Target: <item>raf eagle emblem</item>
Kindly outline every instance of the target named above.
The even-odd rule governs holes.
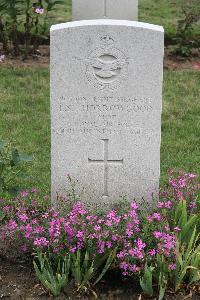
[[[116,48],[112,47],[101,47],[103,48],[98,48],[94,50],[94,51],[90,53],[89,57],[85,58],[78,58],[85,64],[86,70],[86,77],[89,82],[95,87],[102,90],[105,89],[110,90],[114,90],[118,88],[122,83],[126,79],[128,71],[128,60],[125,56],[123,52]]]

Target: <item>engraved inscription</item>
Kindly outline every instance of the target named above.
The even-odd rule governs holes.
[[[61,126],[53,130],[58,134],[72,134],[81,133],[85,135],[96,134],[106,135],[107,138],[114,134],[118,135],[127,134],[127,133],[133,136],[133,144],[137,147],[157,139],[156,134],[156,128],[153,130],[148,128],[147,119],[147,115],[149,115],[155,111],[154,103],[153,99],[147,97],[121,96],[114,96],[110,95],[104,96],[96,96],[98,95],[88,96],[78,95],[73,97],[61,96],[58,100],[58,108],[61,113],[61,117],[63,121]],[[95,119],[91,120],[91,113]],[[130,118],[127,118],[127,114],[130,114]],[[71,118],[72,114],[75,117]],[[82,117],[80,119],[80,112]]]
[[[118,164],[122,165],[123,163],[123,159],[119,160],[109,160],[108,157],[108,144],[109,140],[107,139],[102,139],[103,143],[104,150],[103,151],[103,156],[104,156],[103,160],[93,160],[89,158],[88,157],[88,161],[89,163],[100,164],[104,164],[104,192],[103,196],[106,197],[108,197],[108,166],[111,164]]]

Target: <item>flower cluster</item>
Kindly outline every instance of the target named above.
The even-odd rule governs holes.
[[[169,258],[175,245],[175,235],[170,233],[162,234],[153,230],[155,225],[146,237],[144,233],[144,223],[139,213],[137,204],[133,201],[130,205],[130,209],[125,213],[120,213],[114,210],[108,212],[100,215],[95,214],[88,210],[84,204],[80,202],[75,203],[69,213],[65,217],[53,208],[42,210],[35,197],[27,206],[24,201],[24,197],[29,197],[28,192],[23,192],[21,195],[22,202],[18,200],[19,206],[11,206],[7,205],[2,208],[6,216],[5,221],[1,228],[1,238],[5,241],[13,241],[18,242],[22,251],[31,251],[35,250],[46,251],[60,255],[64,255],[67,252],[75,253],[79,249],[84,251],[86,249],[95,255],[102,255],[112,250],[117,249],[117,255],[116,253],[118,267],[122,270],[122,274],[126,275],[138,272],[143,266],[145,260],[157,253],[161,252]],[[155,213],[151,216],[156,217]],[[150,233],[151,239],[148,238]],[[169,263],[173,263],[172,259]]]
[[[170,170],[168,176],[169,174],[169,187],[167,191],[163,192],[162,193],[162,197],[170,199],[172,202],[176,202],[181,200],[182,199],[187,199],[189,209],[192,210],[196,209],[196,193],[199,189],[200,187],[198,182],[197,184],[197,175],[192,173],[186,173],[182,171],[179,171],[178,176],[177,175],[173,170]]]
[[[125,212],[119,211],[113,209],[107,212],[102,212],[96,213],[90,209],[83,203],[79,201],[75,203],[64,213],[48,206],[48,196],[39,201],[39,192],[35,189],[24,191],[16,198],[9,202],[4,199],[0,199],[0,208],[2,209],[4,216],[1,228],[1,238],[6,242],[13,242],[18,243],[21,251],[47,251],[53,254],[64,256],[67,253],[75,253],[79,250],[83,251],[87,251],[92,255],[102,255],[107,254],[111,251],[116,251],[116,264],[124,276],[139,272],[144,268],[146,261],[151,262],[155,259],[157,255],[162,255],[167,263],[170,270],[175,268],[177,239],[179,233],[181,229],[171,221],[173,215],[173,211],[179,198],[177,192],[184,188],[184,192],[189,196],[187,205],[191,210],[191,203],[193,203],[193,209],[196,207],[195,196],[196,187],[191,185],[196,176],[192,174],[183,174],[174,179],[170,178],[170,188],[162,194],[157,204],[157,209],[149,214],[139,209],[138,205],[134,200],[130,203],[129,207]]]

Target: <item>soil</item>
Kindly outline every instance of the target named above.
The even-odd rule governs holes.
[[[56,298],[51,295],[41,286],[36,278],[30,262],[23,260],[23,258],[9,257],[5,256],[0,253],[0,299],[7,300],[48,300],[53,299],[64,300],[70,300],[79,299],[84,300],[95,299],[95,294],[98,295],[98,300],[156,300],[158,297],[149,298],[143,297],[139,286],[134,286],[132,281],[129,279],[123,279],[117,274],[108,274],[106,278],[100,282],[96,288],[93,291],[88,293],[89,296],[77,295],[72,292],[72,289],[68,291],[67,295],[63,294]],[[200,284],[193,287],[192,289],[183,291],[176,295],[169,291],[164,300],[200,300]]]
[[[4,61],[0,62],[0,66],[7,67],[19,67],[24,68],[29,67],[44,68],[49,66],[49,63],[50,49],[48,45],[41,45],[40,48],[35,55],[32,55],[31,57],[24,61],[21,57],[16,57],[6,56]],[[173,70],[188,69],[200,70],[200,52],[198,51],[194,51],[193,55],[190,57],[186,57],[176,56],[171,54],[171,46],[167,46],[165,49],[164,68]]]

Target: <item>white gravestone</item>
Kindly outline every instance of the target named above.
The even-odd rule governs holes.
[[[72,3],[72,19],[75,20],[80,20],[99,19],[106,18],[115,19],[128,20],[137,21],[138,17],[138,0],[73,0]]]
[[[84,190],[85,199],[100,206],[110,206],[122,196],[127,196],[130,201],[135,198],[139,201],[143,196],[146,201],[151,201],[151,193],[159,190],[160,164],[161,121],[164,38],[163,28],[159,26],[129,21],[105,20],[94,20],[92,21],[80,21],[56,25],[51,27],[51,108],[52,130],[52,196],[54,201],[57,195],[64,195],[67,188],[67,172],[78,181],[79,190]]]

